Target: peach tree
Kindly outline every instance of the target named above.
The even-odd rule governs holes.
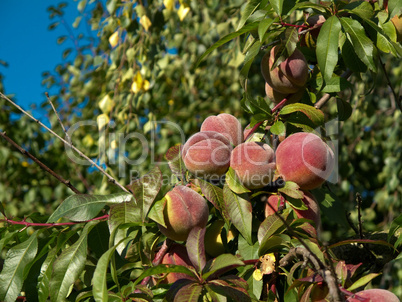
[[[383,233],[368,232],[361,218],[363,209],[361,194],[355,196],[358,214],[355,218],[340,210],[341,201],[337,193],[340,158],[347,155],[337,141],[353,111],[350,99],[362,93],[360,84],[379,73],[384,74],[397,114],[402,110],[402,99],[388,76],[383,57],[387,56],[398,62],[402,54],[400,17],[402,6],[398,1],[338,1],[314,3],[307,1],[252,1],[242,4],[236,30],[220,38],[199,56],[191,70],[196,73],[210,56],[228,43],[242,43],[243,62],[239,73],[242,90],[241,107],[250,120],[244,126],[235,115],[224,113],[211,115],[198,123],[189,137],[180,144],[172,144],[164,154],[166,166],[157,165],[126,185],[92,161],[117,188],[110,194],[75,194],[68,197],[49,215],[32,214],[20,219],[10,217],[4,204],[0,209],[3,216],[0,245],[4,258],[0,275],[0,301],[191,301],[376,301],[400,301],[391,291],[377,288],[365,289],[366,284],[374,284],[386,265],[400,256],[402,215],[396,216]],[[129,31],[131,24],[124,12],[135,9],[141,26],[148,27],[152,24],[146,9],[157,8],[153,22],[169,20],[169,10],[178,10],[181,17],[197,5],[182,1],[176,7],[172,1],[135,5],[113,0],[108,2],[108,10],[122,9],[120,24]],[[144,92],[135,100],[157,107],[146,94],[151,84],[131,70],[134,81],[130,89]],[[339,234],[329,239],[325,228],[329,219],[334,223],[348,223],[353,234]],[[82,157],[91,160],[69,140],[66,132],[67,139],[56,137]],[[92,95],[96,89],[89,78],[80,84]],[[105,110],[110,102],[107,97],[101,107],[114,118],[119,119],[119,112]],[[131,55],[147,66],[140,52]],[[31,157],[33,161],[54,176],[43,163]],[[71,188],[70,181],[58,178],[61,183]],[[90,76],[108,76],[103,71]],[[108,43],[113,44],[116,36],[111,35]],[[16,104],[2,93],[1,98]],[[120,93],[116,100],[128,97]],[[3,131],[2,137],[12,142]],[[395,190],[396,199],[401,193]]]

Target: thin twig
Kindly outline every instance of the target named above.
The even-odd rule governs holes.
[[[382,61],[380,55],[379,57],[380,65],[383,71],[384,75],[394,97],[400,111],[402,111],[402,96],[398,97],[398,96],[395,90],[392,85],[389,77],[387,73],[385,68],[385,64]]]
[[[72,143],[72,141],[67,132],[61,120],[59,115],[52,102],[50,98],[48,93],[46,91],[45,93],[46,97],[52,108],[54,112],[55,113],[58,120],[66,136],[68,143],[69,141],[71,145]]]
[[[347,213],[346,211],[345,215],[346,213],[346,217],[347,221],[356,234],[357,235],[359,235],[359,231],[358,230],[354,224],[350,217],[351,213]]]
[[[69,180],[66,180],[48,167],[29,152],[17,144],[17,143],[7,136],[6,132],[0,132],[0,136],[2,137],[12,145],[20,152],[25,156],[31,159],[36,163],[38,164],[41,169],[50,174],[54,177],[60,182],[67,186],[69,188],[75,193],[78,194],[82,194],[79,190],[72,185]]]
[[[70,143],[61,137],[56,133],[37,119],[27,112],[14,102],[2,93],[0,91],[0,97],[8,101],[9,102],[27,116],[33,120],[48,131],[75,151],[83,158],[90,162],[92,164],[103,174],[108,178],[111,183],[113,183],[119,187],[124,191],[127,193],[131,193],[128,190],[117,181],[101,167],[95,162]]]
[[[61,222],[53,223],[38,223],[28,222],[25,220],[19,221],[15,221],[9,218],[5,217],[2,219],[0,219],[1,222],[5,222],[14,225],[23,225],[26,227],[50,227],[63,226],[74,225],[82,223],[86,223],[91,221],[102,220],[106,220],[109,218],[109,214],[105,214],[105,215],[98,217],[85,221],[70,222],[66,222],[60,223]]]
[[[276,105],[271,111],[271,113],[274,113],[275,112],[280,108],[287,102],[288,98],[289,97],[286,97]]]

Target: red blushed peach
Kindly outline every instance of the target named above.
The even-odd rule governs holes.
[[[180,244],[174,243],[173,243],[171,247],[169,249],[168,253],[166,253],[162,259],[162,264],[167,264],[180,265],[188,267],[192,267],[192,264],[188,256],[187,252],[186,247]],[[183,273],[170,273],[166,276],[165,281],[170,284],[180,279],[188,279],[192,278],[188,275]]]
[[[307,62],[304,56],[300,51],[296,49],[291,56],[290,56],[271,71],[274,62],[275,56],[279,49],[280,48],[276,46],[271,49],[271,51],[263,56],[261,63],[261,72],[266,82],[276,91],[287,95],[289,94],[298,92],[306,83],[308,78],[308,67]]]
[[[285,203],[285,198],[281,195],[270,195],[267,200],[265,206],[265,217],[267,217],[276,214],[274,213],[278,211],[279,206],[282,207],[284,207]]]
[[[270,146],[266,144],[255,142],[246,142],[239,145],[232,151],[230,165],[233,168],[242,184],[249,189],[257,189],[265,186],[272,180],[275,168],[274,152]]]
[[[228,170],[230,163],[230,156],[232,148],[228,139],[220,133],[212,131],[205,131],[197,133],[190,137],[188,141],[184,145],[182,149],[182,159],[187,169],[195,175],[208,179],[222,176]]]
[[[309,192],[305,191],[304,194],[304,198],[302,199],[303,203],[307,206],[308,210],[302,210],[294,209],[298,218],[303,218],[311,220],[315,223],[316,228],[320,228],[321,222],[320,209],[318,204],[314,196]]]
[[[302,190],[310,190],[319,187],[330,175],[334,166],[334,156],[333,152],[323,140],[315,134],[300,132],[291,135],[281,142],[276,151],[276,161],[278,174],[286,181],[292,181],[298,184]]]
[[[291,94],[284,94],[279,92],[275,90],[267,83],[265,85],[265,91],[268,98],[275,104],[276,104],[280,103],[283,99],[287,98],[285,105],[295,103],[299,101],[302,97],[304,93],[304,89],[302,87],[298,92]]]
[[[242,128],[240,123],[238,119],[232,115],[225,113],[223,113],[216,116],[210,116],[205,119],[201,126],[201,132],[208,131],[215,131],[222,134],[229,140],[232,145],[236,146],[243,142],[243,137]]]
[[[354,296],[350,296],[347,300],[347,301],[352,302],[400,302],[400,301],[396,295],[391,292],[387,290],[381,289],[367,289],[369,290],[364,290],[357,293]]]
[[[161,232],[170,239],[177,241],[185,241],[187,238],[190,231],[195,227],[203,228],[207,225],[209,212],[208,204],[204,198],[193,190],[185,186],[177,186],[166,194],[166,204],[163,212],[166,228],[161,225],[158,225]]]

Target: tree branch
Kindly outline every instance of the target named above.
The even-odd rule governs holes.
[[[115,184],[120,188],[127,193],[130,193],[127,189],[118,182],[109,174],[101,167],[95,162],[83,153],[69,142],[64,139],[52,130],[37,119],[27,112],[14,102],[2,93],[0,91],[0,97],[6,100],[18,109],[24,114],[33,120],[48,131],[53,135],[63,142],[68,146],[78,153],[80,156],[88,161],[93,165],[103,174],[109,179],[109,181]]]
[[[321,99],[317,101],[314,106],[315,108],[319,109],[325,105],[331,97],[332,96],[328,93],[326,93],[320,98]],[[353,71],[347,70],[340,76],[347,79],[348,78],[349,78]]]
[[[61,120],[59,115],[54,106],[50,98],[48,93],[46,91],[45,93],[46,97],[52,108],[54,112],[55,113],[58,120],[66,136],[67,140],[68,141],[72,144],[71,138],[69,136]]]
[[[29,152],[20,146],[10,138],[7,136],[6,132],[0,132],[0,136],[2,137],[12,145],[20,152],[25,156],[31,159],[36,163],[38,164],[41,169],[50,174],[60,182],[67,186],[69,188],[75,193],[78,194],[82,194],[79,190],[72,185],[69,180],[66,180],[48,167]]]

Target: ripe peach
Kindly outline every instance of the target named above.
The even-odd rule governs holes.
[[[306,210],[301,210],[295,209],[296,214],[298,218],[303,218],[311,220],[315,223],[316,228],[320,228],[321,222],[320,209],[318,203],[313,195],[309,192],[305,191],[304,194],[304,198],[302,199],[303,203],[309,208]]]
[[[309,17],[308,17],[306,21],[309,26],[309,27],[313,27],[319,24],[323,24],[326,20],[326,18],[322,15],[314,15]],[[310,31],[309,31],[312,37],[317,38],[319,34],[321,27],[318,27],[314,29]]]
[[[310,133],[299,132],[289,136],[283,141],[279,145],[276,151],[276,161],[278,174],[286,181],[292,181],[298,184],[302,190],[310,190],[319,187],[330,175],[334,166],[334,156],[333,152],[325,142],[321,138],[314,134]]]
[[[220,133],[212,131],[205,131],[203,132],[199,132],[190,137],[184,145],[182,149],[182,157],[185,165],[188,170],[198,176],[208,179],[215,176],[219,177],[226,173],[230,164],[230,155],[232,148],[228,139]]]
[[[161,232],[167,237],[176,241],[184,241],[186,240],[191,229],[197,226],[203,228],[205,227],[208,221],[209,209],[207,203],[204,198],[193,190],[185,186],[176,186],[166,194],[166,204],[163,212],[166,228],[161,225],[158,225]]]
[[[201,126],[201,132],[206,131],[215,131],[220,133],[228,139],[232,145],[236,146],[243,142],[242,128],[240,123],[238,119],[232,115],[227,113],[223,113],[216,116],[210,116],[205,119]]]
[[[225,253],[225,248],[222,239],[221,233],[224,226],[224,220],[215,220],[207,229],[205,235],[205,250],[210,256],[215,257]],[[231,241],[236,236],[233,230],[229,230],[227,234],[227,242]]]
[[[271,215],[274,215],[276,211],[278,211],[279,206],[284,207],[285,203],[285,198],[281,195],[276,195],[272,194],[274,195],[270,195],[267,200],[265,206],[265,217],[267,217]],[[272,208],[269,206],[270,205],[272,206]]]
[[[298,92],[290,94],[284,94],[279,92],[275,90],[267,83],[265,85],[265,91],[267,96],[274,104],[278,104],[279,103],[286,97],[289,99],[286,102],[286,104],[296,103],[297,102],[301,99],[304,93],[304,89],[300,88]]]
[[[272,70],[271,69],[274,63],[275,55],[278,51],[280,47],[274,46],[269,53],[265,54],[261,62],[261,72],[266,82],[276,91],[285,94],[296,93],[306,84],[308,77],[308,67],[307,62],[304,56],[297,48],[290,57],[289,57]]]
[[[235,171],[237,176],[244,186],[250,189],[257,189],[266,186],[273,178],[275,168],[274,151],[269,145],[263,143],[253,142],[246,142],[239,145],[232,151],[230,165]]]
[[[187,252],[186,247],[180,244],[174,243],[173,243],[171,247],[169,249],[168,253],[166,253],[162,259],[161,263],[164,264],[169,264],[180,265],[188,267],[192,267],[192,264],[188,256]],[[188,279],[192,278],[188,275],[183,273],[169,273],[166,277],[166,282],[170,284],[180,279]]]
[[[352,302],[380,302],[378,301],[385,302],[400,302],[400,301],[396,295],[391,292],[387,290],[381,289],[367,289],[369,290],[364,290],[357,293],[354,296],[350,296],[347,300],[347,301]]]

